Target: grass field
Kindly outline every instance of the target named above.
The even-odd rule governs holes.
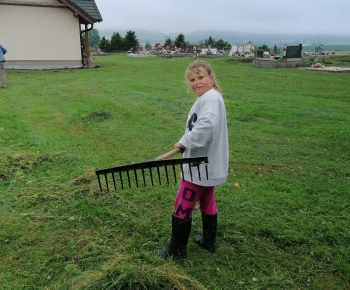
[[[350,75],[309,71],[302,69],[273,69],[257,68],[230,58],[208,59],[223,89],[228,118],[230,151],[229,177],[227,183],[217,188],[216,195],[218,207],[218,250],[215,255],[202,250],[193,243],[192,237],[202,229],[199,211],[194,212],[192,232],[188,248],[189,258],[182,261],[163,260],[157,257],[156,250],[166,245],[170,237],[171,216],[177,184],[151,186],[100,193],[94,170],[148,160],[170,150],[184,132],[187,113],[195,98],[186,88],[184,73],[192,58],[164,59],[158,57],[132,58],[119,54],[94,58],[102,66],[97,69],[45,71],[7,71],[8,89],[0,91],[0,289],[295,289],[350,289],[350,206],[349,199],[350,177]]]

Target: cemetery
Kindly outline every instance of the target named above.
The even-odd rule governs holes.
[[[156,43],[149,51],[142,46],[137,49],[128,51],[126,56],[133,57],[152,57],[159,56],[162,58],[175,58],[190,57],[211,58],[230,57],[253,62],[251,63],[256,67],[277,68],[304,68],[315,71],[338,72],[336,73],[350,72],[350,68],[330,66],[325,66],[326,60],[330,55],[328,51],[324,50],[322,43],[316,47],[314,53],[312,53],[313,61],[309,58],[306,57],[310,55],[302,51],[303,49],[303,44],[293,45],[284,45],[281,51],[275,46],[273,50],[269,51],[264,50],[263,47],[256,48],[253,43],[249,42],[239,45],[232,45],[230,49],[219,49],[216,47],[209,46],[204,48],[197,48],[194,44],[186,48],[182,45],[179,47],[169,45],[165,46],[160,43]]]

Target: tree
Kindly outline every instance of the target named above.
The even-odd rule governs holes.
[[[270,51],[270,50],[267,44],[264,44],[260,46],[259,49],[260,50],[266,51]]]
[[[124,41],[120,34],[117,32],[113,32],[112,36],[111,37],[111,51],[123,51],[124,49]]]
[[[221,39],[217,40],[219,41],[215,41],[214,46],[221,50],[223,50],[225,48],[229,48],[232,46],[229,43]]]
[[[168,44],[170,47],[172,45],[172,41],[170,37],[168,38],[166,38],[164,45],[165,48]]]
[[[124,43],[126,51],[127,51],[132,48],[134,50],[138,49],[139,41],[136,37],[135,32],[130,30],[130,31],[127,32],[124,38]]]
[[[148,42],[146,42],[145,47],[146,50],[151,50],[152,48],[151,44]]]
[[[215,42],[215,39],[210,36],[209,37],[207,41],[207,45],[209,46],[209,45],[213,46]]]
[[[111,50],[111,46],[110,41],[103,36],[99,44],[99,48],[104,52],[110,52]]]
[[[174,43],[177,48],[181,48],[179,47],[183,46],[184,49],[185,47],[184,48],[185,42],[185,37],[184,35],[180,33],[177,37],[175,41],[174,42]]]
[[[88,32],[89,40],[90,47],[94,47],[94,48],[98,46],[100,42],[101,38],[100,39],[99,31],[97,29],[93,29]]]
[[[98,30],[94,29],[93,29],[88,32],[89,40],[89,46],[93,48],[95,48],[99,46],[100,40],[101,39]],[[82,42],[83,48],[85,51],[86,39],[85,32],[82,36]]]

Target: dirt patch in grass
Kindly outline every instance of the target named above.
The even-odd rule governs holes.
[[[94,170],[90,168],[91,169],[87,169],[85,173],[82,175],[78,177],[73,180],[73,184],[76,185],[89,184],[93,181],[95,181],[95,179],[96,175]]]
[[[0,179],[8,180],[17,174],[23,172],[27,172],[31,170],[43,162],[51,159],[48,154],[41,154],[30,152],[17,152],[12,155],[8,155],[2,154],[0,157]]]
[[[111,114],[109,112],[101,111],[93,111],[86,116],[82,118],[82,121],[85,122],[89,123],[92,122],[101,122],[107,120],[111,118]]]

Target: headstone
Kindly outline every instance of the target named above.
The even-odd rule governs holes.
[[[318,54],[325,54],[323,47],[323,44],[320,44],[319,47],[318,45],[316,49]]]
[[[302,44],[297,45],[299,46],[292,46],[288,45],[286,48],[286,52],[285,57],[288,58],[301,58],[302,48]]]
[[[257,58],[263,58],[264,56],[264,51],[262,50],[258,50],[257,53]]]
[[[180,53],[183,53],[184,51],[184,45],[182,42],[180,45]]]

